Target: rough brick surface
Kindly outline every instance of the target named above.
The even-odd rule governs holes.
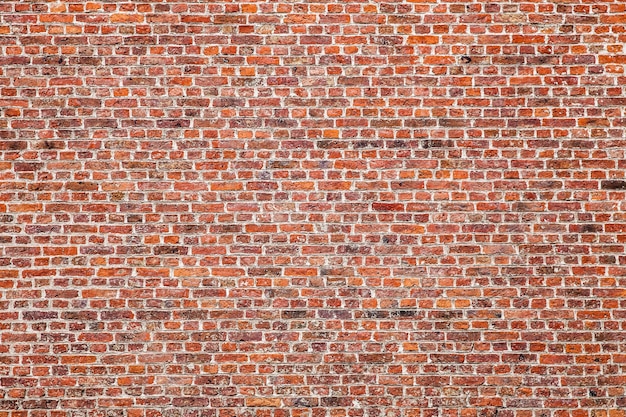
[[[296,417],[625,417],[626,404],[626,94],[626,2],[622,0],[499,1],[395,0],[262,1],[188,0],[1,1],[0,9],[0,417]]]

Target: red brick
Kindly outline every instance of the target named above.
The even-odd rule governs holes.
[[[390,416],[624,417],[626,230],[624,26],[626,7],[621,1],[491,2],[424,0],[340,2],[178,0],[44,2],[9,0],[0,2],[0,410],[0,416],[127,415],[131,417],[256,415],[265,417]]]

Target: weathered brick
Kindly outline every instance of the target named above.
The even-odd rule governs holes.
[[[248,416],[508,416],[624,417],[626,218],[624,214],[626,151],[624,24],[626,9],[622,1],[495,2],[391,0],[371,1],[102,1],[47,2],[4,0],[0,6],[0,416],[217,417]]]

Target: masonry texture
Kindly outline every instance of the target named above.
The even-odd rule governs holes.
[[[74,1],[1,0],[0,5],[0,417],[444,417],[626,417],[626,75],[626,1],[268,0],[114,0]]]

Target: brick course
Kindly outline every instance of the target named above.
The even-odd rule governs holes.
[[[387,0],[255,0],[0,1],[0,417],[345,417],[626,417],[626,94],[626,3],[622,0],[503,1]]]

